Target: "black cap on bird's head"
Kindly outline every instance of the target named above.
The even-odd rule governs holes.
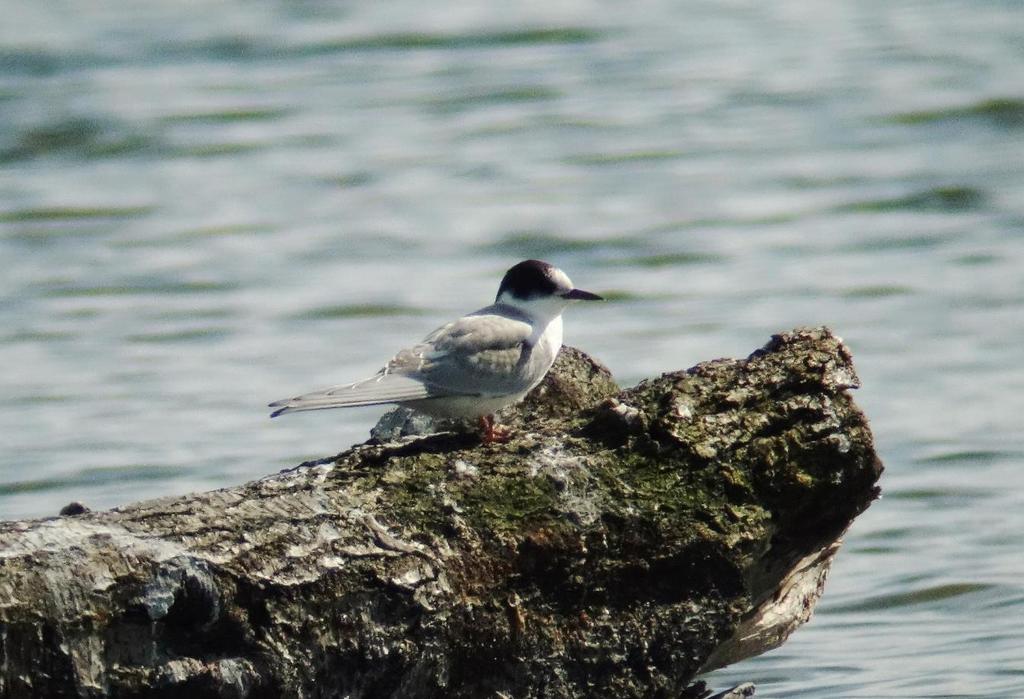
[[[503,295],[508,295],[516,299],[524,301],[557,296],[569,300],[603,300],[596,294],[574,288],[568,276],[558,268],[544,261],[531,259],[520,262],[508,270],[502,280],[495,301],[501,300]]]

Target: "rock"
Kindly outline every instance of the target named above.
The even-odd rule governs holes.
[[[0,523],[0,696],[70,696],[335,697],[640,697],[681,695],[698,673],[773,648],[810,615],[843,532],[877,495],[880,470],[867,421],[847,392],[858,383],[847,348],[825,328],[783,333],[745,360],[715,360],[620,391],[603,367],[579,351],[566,348],[547,378],[505,421],[514,431],[509,443],[483,445],[473,432],[449,432],[411,439],[383,436],[337,455],[237,487],[45,520]]]

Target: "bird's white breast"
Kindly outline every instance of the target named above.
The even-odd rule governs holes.
[[[533,334],[529,340],[534,346],[534,352],[540,352],[544,359],[545,373],[555,359],[562,344],[563,334],[563,327],[562,318],[559,314],[544,327],[539,323],[535,324]]]

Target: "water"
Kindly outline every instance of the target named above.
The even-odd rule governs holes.
[[[525,256],[542,256],[564,267],[578,284],[612,296],[610,303],[570,310],[566,339],[605,360],[623,384],[710,358],[745,355],[775,332],[803,324],[829,324],[848,341],[865,385],[856,398],[871,418],[886,470],[885,495],[851,529],[814,620],[777,651],[710,675],[710,684],[755,680],[761,697],[1024,696],[1024,560],[1018,540],[1024,528],[1024,373],[1021,369],[1024,307],[1024,6],[1009,1],[644,3],[642,7],[581,2],[496,8],[490,4],[250,2],[49,3],[8,0],[0,27],[0,373],[0,517],[50,516],[73,498],[98,509],[158,495],[233,485],[361,441],[381,411],[372,408],[266,420],[267,401],[371,373],[402,344],[491,299],[502,270]]]

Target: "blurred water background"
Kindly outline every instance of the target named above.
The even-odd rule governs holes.
[[[0,34],[0,518],[50,516],[72,499],[100,509],[139,499],[240,483],[362,441],[382,409],[334,411],[268,421],[264,405],[272,399],[373,373],[397,349],[449,318],[490,302],[503,270],[524,257],[548,258],[610,303],[570,309],[565,339],[607,362],[622,384],[719,356],[745,356],[779,330],[828,323],[852,348],[864,386],[855,396],[870,417],[885,465],[884,496],[852,527],[814,620],[776,651],[709,676],[712,686],[752,679],[761,697],[1024,697],[1024,558],[1020,543],[1024,517],[1024,4],[1006,0],[568,3],[377,3],[209,1],[205,3],[5,0]]]

